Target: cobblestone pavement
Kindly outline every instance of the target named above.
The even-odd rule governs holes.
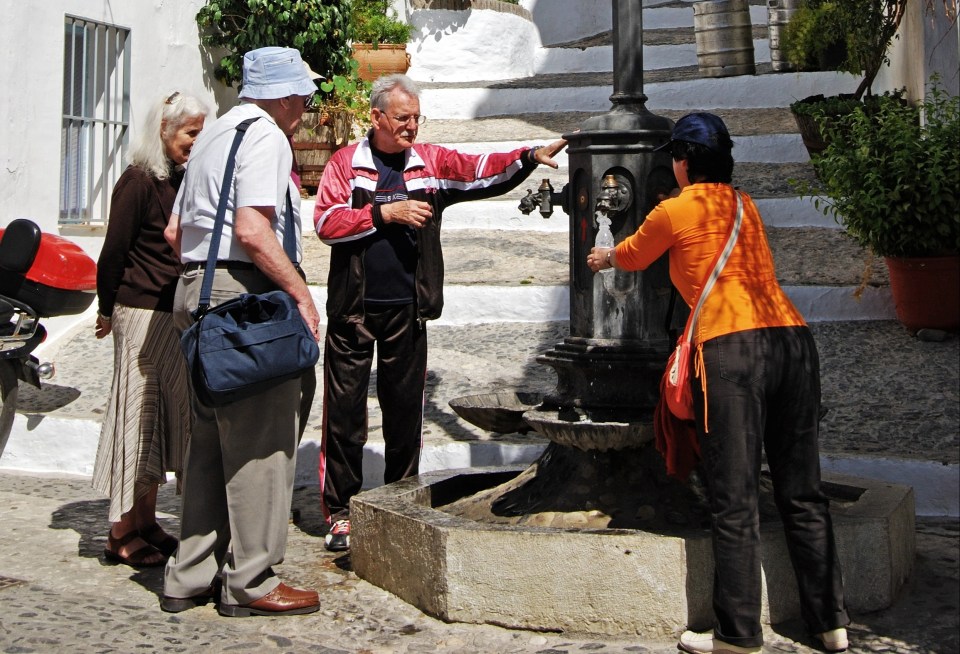
[[[504,629],[493,625],[448,624],[428,616],[388,593],[361,580],[350,569],[349,555],[333,555],[323,550],[321,521],[315,488],[297,489],[293,502],[300,519],[290,527],[286,559],[276,570],[287,583],[318,589],[321,595],[322,611],[305,617],[222,619],[211,605],[171,616],[157,608],[163,573],[160,568],[137,571],[125,566],[105,564],[102,554],[108,529],[107,501],[90,488],[89,481],[0,472],[0,598],[0,652],[15,653],[260,652],[308,652],[322,654],[450,654],[536,653],[665,654],[676,651],[674,641],[600,638],[583,634],[539,633]],[[946,654],[959,651],[960,585],[958,581],[958,536],[960,525],[956,520],[918,520],[917,555],[913,573],[895,604],[884,611],[852,616],[850,652]],[[817,652],[798,623],[785,623],[767,631],[764,654]],[[162,525],[177,533],[179,508],[170,483],[161,489],[159,504]]]

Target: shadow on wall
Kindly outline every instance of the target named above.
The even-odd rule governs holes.
[[[198,45],[199,56],[202,66],[204,83],[205,87],[214,97],[216,117],[219,117],[238,104],[238,91],[232,86],[227,86],[215,78],[214,71],[221,56],[227,55],[226,51],[222,49],[212,49]],[[207,123],[213,122],[209,116]]]
[[[423,51],[425,42],[439,42],[445,37],[455,34],[464,28],[473,10],[459,11],[418,10],[413,12],[409,18],[410,22],[413,27],[413,33],[419,35],[414,52],[419,53]]]

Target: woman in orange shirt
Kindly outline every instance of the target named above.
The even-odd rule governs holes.
[[[743,192],[743,225],[732,253],[704,304],[693,339],[693,356],[700,360],[703,379],[692,385],[697,433],[710,508],[715,569],[713,603],[716,619],[714,630],[703,633],[687,631],[681,635],[679,649],[692,653],[725,652],[743,654],[761,652],[761,558],[758,502],[762,447],[766,452],[775,494],[800,592],[802,613],[807,626],[829,652],[847,649],[846,625],[850,623],[844,606],[842,580],[827,499],[821,491],[818,443],[820,400],[819,358],[813,337],[800,314],[778,284],[761,217],[749,196]],[[691,308],[718,252],[724,247],[737,211],[736,190],[731,184],[733,166],[732,141],[722,119],[710,113],[692,113],[677,121],[669,144],[680,193],[654,207],[637,231],[614,248],[593,248],[586,261],[594,272],[611,267],[632,271],[644,269],[668,251],[671,280]]]

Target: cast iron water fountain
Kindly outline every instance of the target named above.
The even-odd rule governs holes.
[[[653,444],[652,415],[671,340],[667,323],[671,291],[666,256],[642,273],[592,274],[585,258],[597,239],[612,236],[617,242],[634,232],[661,195],[675,187],[669,154],[652,151],[671,136],[672,122],[647,111],[643,92],[641,0],[613,0],[614,89],[610,112],[587,120],[568,139],[570,182],[558,193],[546,181],[522,201],[521,211],[549,216],[558,203],[570,214],[570,335],[536,360],[555,369],[558,382],[555,390],[514,420],[551,440],[541,457],[528,469],[475,469],[426,474],[358,495],[350,506],[353,525],[352,562],[357,574],[442,619],[537,629],[670,637],[689,624],[709,623],[712,561],[703,505],[695,486],[669,479]],[[878,608],[889,604],[912,563],[913,500],[910,488],[877,490],[866,480],[831,480],[837,537],[847,580],[881,573],[889,582],[882,593],[846,589],[851,608]],[[773,622],[798,615],[792,570],[776,522],[764,524],[766,586],[788,589],[766,600],[764,617]],[[519,409],[500,405],[508,393],[496,393],[485,417],[481,401],[451,401],[451,405],[472,408],[464,417],[483,416],[479,426],[504,423],[504,416]],[[863,557],[862,539],[868,540],[879,558]],[[845,509],[859,518],[848,528],[842,518]]]
[[[558,201],[569,215],[570,287],[570,336],[536,360],[556,370],[558,385],[539,405],[523,414],[523,421],[552,442],[538,462],[526,473],[502,487],[462,501],[449,509],[480,519],[490,502],[488,520],[540,520],[544,511],[554,515],[552,526],[583,525],[586,511],[590,527],[665,528],[668,524],[683,525],[697,519],[699,504],[688,487],[665,478],[662,462],[653,446],[652,414],[658,398],[658,385],[670,346],[667,324],[671,288],[665,256],[645,272],[593,274],[585,263],[590,248],[608,238],[610,246],[636,231],[648,211],[675,186],[669,154],[652,151],[671,137],[672,121],[648,112],[643,87],[641,46],[642,31],[640,2],[614,2],[614,87],[610,112],[584,121],[579,131],[567,135],[571,182],[559,193],[554,193],[547,180],[521,202],[521,211],[528,214],[536,210],[548,218]],[[450,403],[456,409],[465,402],[455,400]]]

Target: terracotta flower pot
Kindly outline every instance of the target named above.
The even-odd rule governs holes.
[[[366,81],[373,81],[384,75],[398,73],[404,73],[409,69],[411,60],[404,44],[391,44],[381,43],[375,48],[373,44],[359,43],[353,43],[353,57],[360,65],[358,72],[361,78]]]
[[[898,257],[885,257],[889,271],[891,288],[898,320],[911,331],[927,328],[951,331],[960,329],[960,255],[916,258]]]

